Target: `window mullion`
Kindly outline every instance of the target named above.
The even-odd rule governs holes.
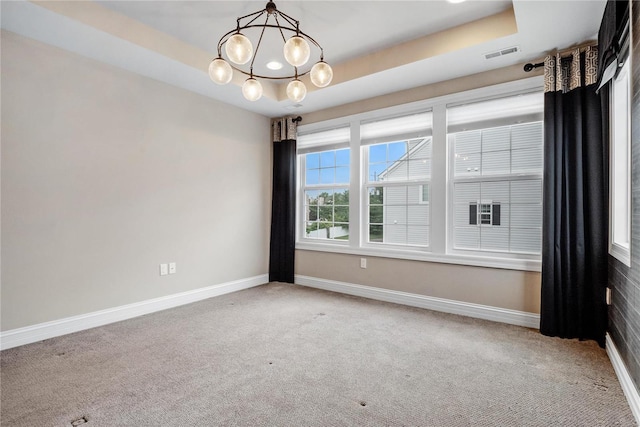
[[[430,210],[430,246],[433,253],[446,253],[447,231],[447,151],[446,108],[446,104],[438,104],[433,107],[433,135],[431,159],[430,202],[429,206]]]
[[[363,179],[361,177],[362,162],[361,158],[360,139],[360,127],[359,122],[354,120],[350,124],[350,151],[351,155],[350,159],[349,212],[350,231],[349,238],[349,246],[353,248],[360,248],[362,240],[361,218],[365,215],[361,211],[364,207],[361,200],[361,192]]]
[[[296,225],[296,242],[305,237],[306,222],[303,218],[306,207],[305,204],[306,199],[305,178],[306,167],[305,156],[301,154],[298,158],[297,179],[299,184],[297,202]]]

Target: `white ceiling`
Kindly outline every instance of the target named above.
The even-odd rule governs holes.
[[[101,61],[270,117],[295,113],[305,113],[454,78],[539,59],[552,49],[561,49],[595,38],[607,0],[534,1],[530,0],[471,0],[457,5],[444,1],[276,1],[278,9],[299,20],[301,29],[322,45],[326,59],[335,69],[334,83],[327,88],[311,91],[298,107],[281,95],[282,89],[273,85],[258,102],[245,101],[237,84],[218,86],[209,80],[206,70],[209,61],[216,56],[217,42],[222,35],[234,28],[238,17],[263,9],[266,1],[153,1],[39,2],[3,0],[0,4],[2,28]],[[491,35],[469,33],[467,23],[491,19],[496,14],[508,14],[512,8],[517,27],[503,34],[498,31]],[[276,44],[266,37],[255,64],[256,70],[276,54],[265,47]],[[487,61],[483,54],[518,45],[520,52]],[[426,53],[410,57],[401,46],[417,39]]]

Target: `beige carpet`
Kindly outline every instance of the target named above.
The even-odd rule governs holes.
[[[635,422],[604,350],[594,343],[547,338],[529,329],[336,294],[303,287],[274,283],[170,310],[1,352],[1,425],[6,426],[238,426],[634,426]]]

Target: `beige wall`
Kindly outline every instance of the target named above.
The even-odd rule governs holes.
[[[523,64],[511,66],[458,78],[437,83],[388,94],[327,109],[305,114],[303,124],[309,124],[395,106],[465,91],[542,75],[543,71],[540,67],[528,73],[523,71]]]
[[[0,330],[4,331],[266,273],[268,266],[268,237],[270,209],[270,148],[267,118],[2,31],[1,228],[2,269]],[[539,313],[540,273],[515,271],[370,257],[367,270],[359,269],[359,256],[297,250],[296,274],[329,279],[530,312]],[[519,66],[419,88],[305,115],[305,124],[530,76],[523,74]],[[178,274],[159,277],[158,263],[177,262]]]
[[[360,269],[360,256],[312,251],[296,250],[296,274],[331,280],[423,295],[534,313],[539,313],[540,305],[540,273],[530,272],[458,265],[367,256],[367,269]]]
[[[271,178],[271,153],[267,118],[12,34],[2,31],[2,88],[1,171],[2,211],[1,248],[2,252],[1,327],[3,331],[267,273]],[[177,262],[177,275],[159,276],[159,263]]]
[[[539,313],[540,301],[540,273],[406,260],[368,257],[368,269],[359,268],[360,256],[312,251],[297,250],[295,274],[400,291],[533,313]],[[524,73],[522,64],[390,94],[304,115],[304,124],[313,123],[407,103],[540,75],[542,71],[538,69],[530,73]]]

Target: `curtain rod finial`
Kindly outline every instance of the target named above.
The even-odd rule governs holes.
[[[532,64],[534,63],[529,63],[525,64],[523,68],[525,72],[529,72],[536,68],[540,67],[544,65],[544,62],[539,62],[541,63]]]

